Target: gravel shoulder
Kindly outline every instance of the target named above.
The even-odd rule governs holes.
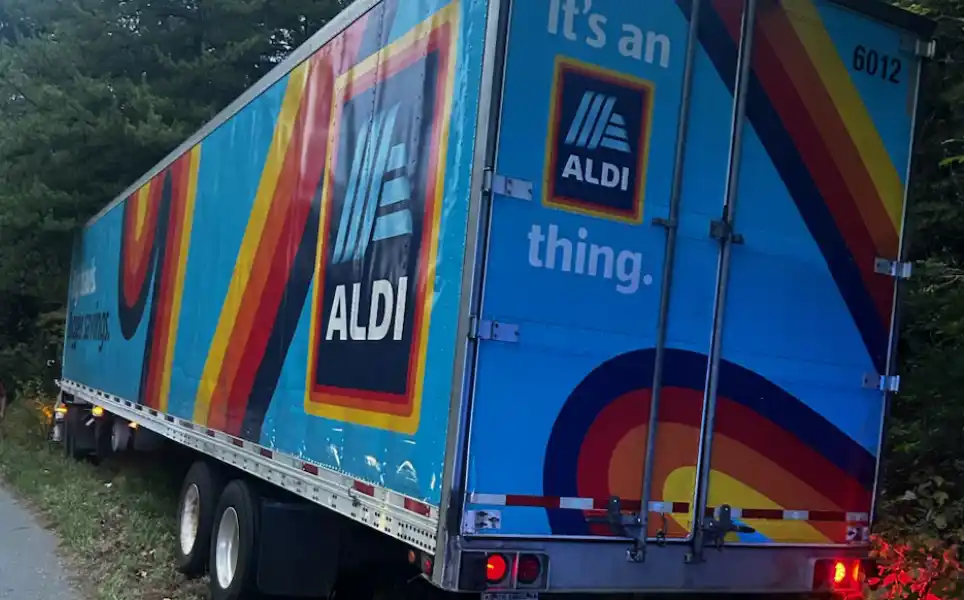
[[[64,564],[57,552],[58,543],[54,535],[40,526],[31,514],[7,491],[0,486],[0,600],[80,600],[70,583]]]

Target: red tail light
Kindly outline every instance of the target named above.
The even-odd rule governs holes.
[[[848,576],[848,569],[844,562],[840,561],[835,561],[833,568],[833,572],[832,581],[835,586],[841,586],[845,584]]]
[[[535,583],[540,577],[542,570],[542,564],[540,560],[536,555],[528,554],[523,554],[518,557],[517,572],[517,578],[520,584],[530,585]]]
[[[505,557],[500,554],[492,554],[488,556],[486,564],[486,579],[491,584],[499,583],[505,578],[508,572],[508,563]]]
[[[813,585],[814,591],[858,592],[861,588],[864,578],[864,567],[860,559],[820,559],[815,562]]]
[[[550,570],[550,560],[547,554],[534,551],[521,552],[504,549],[490,551],[471,551],[462,553],[460,560],[458,590],[468,592],[491,590],[522,590],[535,591],[547,589]]]

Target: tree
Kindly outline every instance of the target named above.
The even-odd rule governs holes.
[[[348,0],[5,0],[0,6],[0,181],[0,314],[7,316],[0,328],[0,363],[26,377],[38,375],[37,366],[56,356],[62,324],[53,326],[66,298],[71,241],[79,226],[270,69],[348,4]]]

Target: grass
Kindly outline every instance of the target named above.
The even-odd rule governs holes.
[[[207,597],[204,581],[187,581],[174,570],[175,512],[180,479],[184,468],[181,460],[137,455],[106,461],[98,465],[70,460],[64,456],[60,445],[46,441],[46,417],[51,406],[43,400],[22,399],[9,408],[6,420],[0,424],[0,476],[8,488],[33,509],[41,521],[59,535],[64,556],[75,574],[78,585],[90,598],[97,600],[194,600]]]

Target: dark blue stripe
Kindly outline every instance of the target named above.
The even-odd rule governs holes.
[[[861,271],[849,249],[821,193],[805,164],[793,138],[787,131],[755,72],[752,72],[748,87],[747,118],[757,134],[798,209],[807,227],[822,253],[839,291],[863,340],[877,373],[885,372],[888,331],[880,320],[875,302],[864,283]],[[703,3],[699,29],[699,40],[731,94],[734,90],[738,49],[722,19],[708,1]],[[676,0],[688,18],[690,13],[690,0]]]
[[[584,439],[598,416],[608,405],[624,394],[651,387],[655,354],[653,349],[633,351],[613,358],[594,369],[573,391],[557,417],[547,445],[544,468],[544,496],[578,496],[578,461]],[[781,388],[760,375],[733,363],[721,360],[720,371],[719,395],[749,408],[806,444],[869,490],[873,485],[875,469],[874,456],[821,415]],[[665,355],[664,386],[703,391],[707,359],[704,354],[669,348]],[[588,534],[588,527],[579,511],[550,511],[549,518],[553,533],[572,535]]]

